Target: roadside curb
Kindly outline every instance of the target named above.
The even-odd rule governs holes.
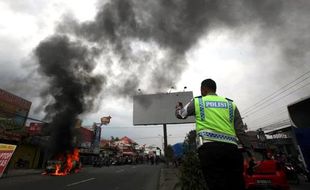
[[[30,175],[34,175],[43,173],[43,170],[41,169],[27,169],[25,170],[9,170],[8,173],[3,175],[2,178],[0,178],[1,179],[9,178],[13,177],[17,177]]]
[[[162,169],[161,167],[160,175],[159,186],[159,190],[174,190],[172,189],[178,190],[181,188],[177,188],[175,189],[175,186],[178,182],[179,180],[177,176],[178,172],[178,168],[171,168],[163,167]]]

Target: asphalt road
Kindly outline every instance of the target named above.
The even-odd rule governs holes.
[[[305,182],[305,181],[301,176],[300,179],[300,184],[297,185],[295,184],[290,183],[290,190],[310,190],[310,182]]]
[[[73,174],[66,176],[55,176],[33,175],[5,178],[0,180],[0,190],[19,190],[23,189],[36,190],[59,190],[63,189],[70,190],[92,190],[96,189],[119,190],[158,190],[161,165],[156,166],[148,165],[126,165],[124,166],[119,166],[96,168],[90,167],[81,169],[83,170],[77,174]]]
[[[67,176],[46,176],[38,174],[33,174],[25,176],[14,176],[0,179],[0,190],[63,190],[61,189],[70,190],[93,190],[97,189],[104,190],[158,190],[159,184],[160,171],[163,165],[154,166],[148,165],[127,165],[123,166],[116,166],[97,168],[89,167],[83,168],[81,172],[76,174],[72,174]],[[301,183],[298,185],[291,184],[290,190],[310,190],[310,184],[301,179]],[[175,174],[170,176],[168,172],[163,180],[166,182],[173,181]],[[166,187],[172,187],[175,185],[168,185],[161,189],[172,190]]]

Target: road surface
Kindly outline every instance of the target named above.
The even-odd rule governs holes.
[[[0,190],[19,190],[23,189],[36,190],[59,190],[63,189],[68,190],[94,190],[98,189],[117,190],[158,190],[161,165],[156,166],[154,165],[125,165],[123,166],[116,166],[97,168],[90,167],[81,169],[83,170],[77,174],[73,174],[66,176],[46,176],[38,174],[34,175],[23,176],[15,177],[11,177],[0,179]]]

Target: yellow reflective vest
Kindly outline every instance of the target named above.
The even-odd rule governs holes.
[[[201,96],[194,99],[195,108],[196,126],[196,131],[198,136],[202,137],[203,140],[214,141],[226,142],[228,143],[237,144],[237,139],[234,127],[234,113],[237,106],[231,101],[226,99],[226,98],[215,95],[208,95],[206,96]]]

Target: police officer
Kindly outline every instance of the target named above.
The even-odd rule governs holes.
[[[199,142],[198,152],[204,176],[209,190],[227,190],[231,189],[236,190],[244,190],[243,169],[243,159],[242,154],[239,150],[237,144],[239,141],[245,148],[250,148],[247,136],[245,132],[240,114],[236,106],[232,100],[216,95],[216,84],[214,80],[210,79],[207,79],[201,82],[201,96],[195,98],[183,107],[180,101],[176,107],[176,116],[180,119],[184,119],[188,116],[195,116],[196,120],[196,131]]]

